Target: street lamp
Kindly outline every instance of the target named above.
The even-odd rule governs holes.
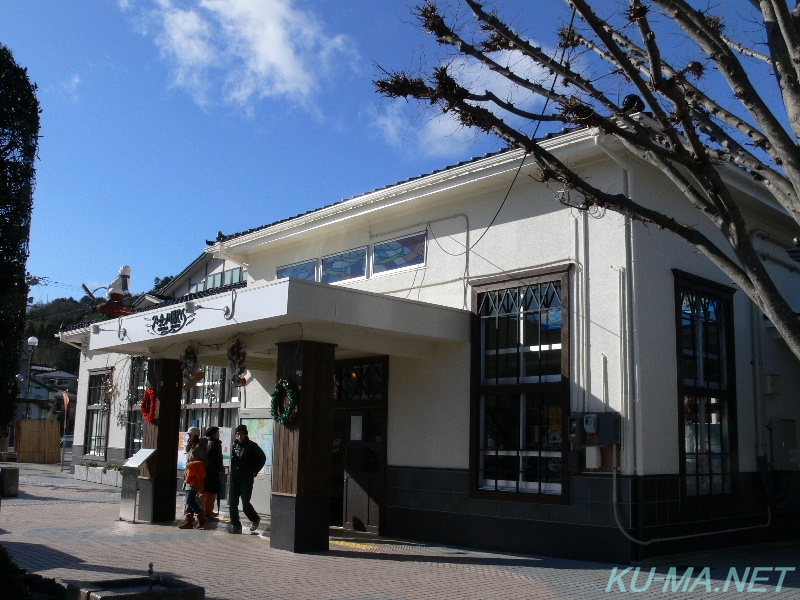
[[[31,370],[33,358],[34,349],[38,344],[39,340],[34,335],[28,338],[27,342],[30,347],[29,363],[28,376],[27,388],[27,392],[30,393],[30,388]]]
[[[30,394],[30,387],[32,367],[33,356],[35,347],[37,346],[39,341],[37,337],[32,336],[28,338],[27,342],[30,348],[28,375],[27,390],[28,401],[29,400]],[[30,403],[26,401],[25,419],[30,418]]]

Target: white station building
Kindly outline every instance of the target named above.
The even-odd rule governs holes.
[[[156,448],[157,462],[142,471],[140,516],[156,521],[176,518],[158,508],[158,498],[175,497],[177,434],[191,425],[233,427],[244,422],[271,459],[256,484],[254,506],[272,517],[272,546],[301,552],[327,548],[328,525],[418,540],[580,559],[625,562],[684,550],[794,538],[800,533],[800,483],[797,452],[800,376],[797,361],[756,306],[697,250],[671,234],[612,213],[580,212],[556,201],[552,189],[536,181],[537,166],[519,151],[505,151],[345,200],[286,220],[219,238],[157,296],[144,297],[127,317],[63,329],[60,338],[82,349],[73,460],[120,463],[141,448]],[[598,187],[627,195],[696,226],[726,245],[665,177],[595,130],[583,129],[550,138],[546,148]],[[785,252],[798,227],[762,186],[734,167],[719,166],[741,205],[755,244],[777,284],[800,313],[800,268]],[[273,422],[269,408],[278,379],[290,381],[297,399],[297,419],[291,427]],[[143,423],[138,403],[148,378],[159,393],[159,416],[153,423]],[[227,354],[238,340],[246,354],[241,381],[233,381]],[[203,378],[183,388],[187,349],[195,352]]]

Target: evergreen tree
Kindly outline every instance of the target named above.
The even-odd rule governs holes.
[[[35,178],[34,162],[37,154],[40,110],[36,94],[36,86],[30,81],[26,70],[18,65],[9,49],[0,43],[0,258],[0,361],[0,435],[5,434],[5,427],[13,420],[18,391],[17,374],[20,357],[21,341],[25,325],[25,311],[27,300],[26,264],[29,252],[29,238]]]

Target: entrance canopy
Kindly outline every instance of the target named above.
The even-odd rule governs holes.
[[[233,290],[192,300],[181,298],[158,304],[147,310],[93,325],[89,331],[89,350],[144,355],[154,358],[179,358],[189,344],[201,345],[203,362],[224,364],[226,350],[237,338],[242,340],[248,352],[248,363],[275,360],[278,341],[305,340],[337,344],[337,358],[381,354],[421,358],[433,356],[437,343],[469,344],[470,340],[470,312],[305,280],[283,279],[275,282]],[[79,332],[62,332],[62,340]]]

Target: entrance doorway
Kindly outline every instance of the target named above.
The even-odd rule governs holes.
[[[331,523],[351,530],[379,533],[384,492],[386,444],[386,416],[388,380],[388,356],[336,362],[336,387],[334,396],[331,498]]]

